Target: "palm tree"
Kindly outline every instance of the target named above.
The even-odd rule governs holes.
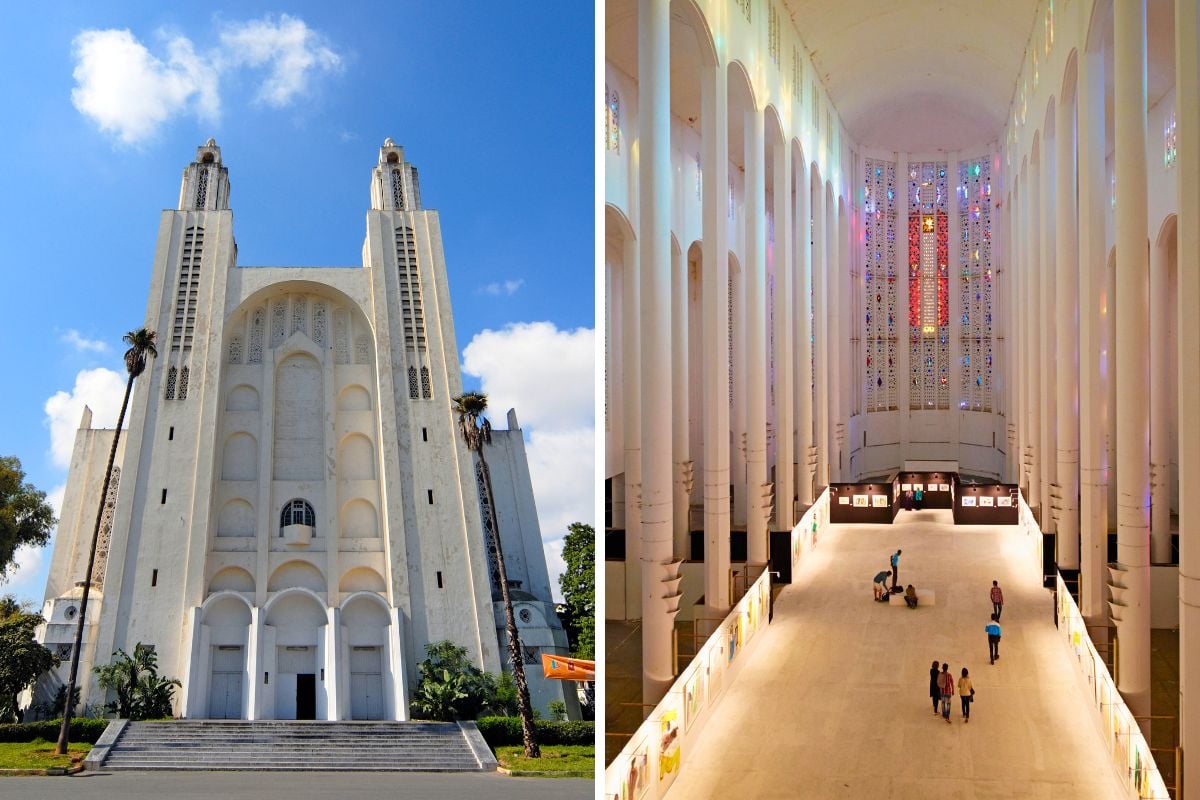
[[[77,677],[82,639],[99,535],[114,462],[125,416],[134,380],[145,371],[147,356],[158,356],[155,344],[156,332],[142,328],[125,334],[122,340],[130,345],[124,356],[128,377],[123,400],[108,460],[92,537],[88,564],[84,583],[71,659],[69,678],[65,694],[67,700],[55,753],[61,755],[66,754],[69,740],[70,722],[74,712]]]
[[[524,672],[522,649],[515,621],[506,573],[506,569],[500,540],[490,477],[483,446],[491,443],[491,425],[482,415],[487,407],[487,395],[476,392],[469,392],[453,398],[453,410],[458,416],[459,427],[468,449],[477,454],[484,482],[485,497],[487,504],[485,511],[491,518],[490,532],[496,555],[499,586],[504,607],[510,665],[517,690],[518,708],[522,723],[525,757],[540,758],[540,749],[536,740],[528,686]]]

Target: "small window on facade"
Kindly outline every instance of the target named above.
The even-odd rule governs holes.
[[[405,206],[404,200],[402,174],[399,169],[393,169],[391,175],[393,203],[396,210],[404,210]]]
[[[418,380],[416,367],[410,366],[408,369],[408,377],[409,395],[410,399],[416,399],[419,397],[418,392]]]
[[[167,497],[167,488],[162,489],[161,498],[160,504],[165,504]]]
[[[430,488],[427,492],[428,503],[433,505],[433,490],[431,489]]]
[[[156,588],[158,573],[158,569],[153,569],[152,573],[152,577],[151,586]]]
[[[315,516],[312,506],[306,501],[302,499],[294,499],[285,504],[282,510],[280,536],[283,535],[283,528],[290,525],[304,525],[315,528]]]
[[[423,427],[422,430],[422,439],[423,443],[428,441],[428,437],[427,428]]]
[[[431,382],[430,373],[428,367],[422,366],[420,371],[422,395],[424,399],[431,399]]]
[[[169,368],[167,375],[165,395],[165,399],[169,400],[173,400],[175,396],[175,392],[177,377],[177,368],[173,366]]]
[[[436,572],[437,586],[439,589],[443,588],[443,583],[442,574],[441,570]]]
[[[187,396],[189,377],[189,368],[185,366],[181,370],[179,374],[178,395],[178,400],[185,400]]]
[[[174,429],[172,425],[169,429],[169,433],[168,438],[169,441],[173,440]]]

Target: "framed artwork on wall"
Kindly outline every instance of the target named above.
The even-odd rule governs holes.
[[[949,484],[943,484],[938,484],[938,491],[947,492],[950,490]]]
[[[995,498],[991,496],[981,496],[978,498],[980,507],[993,507],[994,505]]]
[[[850,505],[850,496],[839,496],[838,501],[838,505]]]
[[[912,484],[910,483],[905,483],[901,484],[901,490],[904,491],[908,491],[912,490]]]
[[[878,508],[885,508],[889,505],[887,497],[884,495],[874,495],[872,498],[872,506]]]
[[[868,507],[868,495],[853,495],[853,505],[856,507]]]
[[[962,507],[976,507],[976,496],[963,496],[961,502]]]
[[[1006,496],[996,498],[996,505],[999,507],[1013,507],[1012,498]]]

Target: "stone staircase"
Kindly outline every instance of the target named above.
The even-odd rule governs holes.
[[[419,771],[423,772],[492,771],[498,765],[474,723],[402,722],[347,722],[184,720],[153,722],[128,722],[120,719],[110,724],[87,760],[87,769],[142,770],[360,771]]]

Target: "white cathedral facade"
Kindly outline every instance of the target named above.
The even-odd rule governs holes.
[[[486,448],[496,506],[488,510],[475,457],[461,441],[450,402],[462,389],[438,213],[421,204],[417,170],[388,138],[374,170],[361,267],[244,267],[237,264],[228,172],[211,138],[184,171],[178,209],[162,211],[145,326],[158,332],[159,354],[137,380],[103,521],[80,663],[81,702],[98,707],[106,701],[91,668],[140,643],[155,647],[161,674],[181,679],[175,713],[190,718],[404,720],[427,643],[448,639],[465,648],[479,668],[497,674],[507,665],[503,610],[487,528],[498,521],[534,705],[546,716],[549,702],[560,699],[575,707],[574,692],[541,676],[540,652],[566,654],[568,641],[554,610],[521,430],[512,411]],[[37,688],[43,700],[65,679],[104,469],[114,431],[91,428],[91,412],[86,410],[76,439],[45,597],[43,640],[65,663]]]

